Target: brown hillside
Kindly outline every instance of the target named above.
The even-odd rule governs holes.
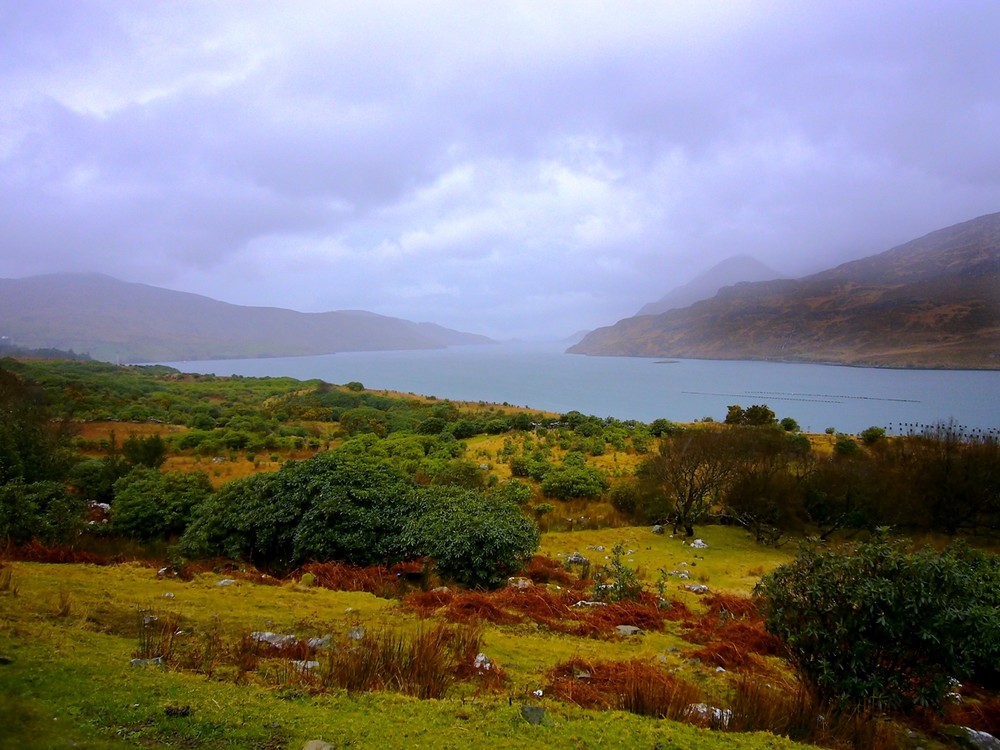
[[[828,362],[875,366],[1000,369],[1000,212],[937,231],[883,253],[800,279],[741,284],[723,289],[714,298],[656,316],[637,316],[592,332],[569,351],[581,354]]]

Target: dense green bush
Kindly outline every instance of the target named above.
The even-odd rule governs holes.
[[[541,483],[542,493],[547,497],[559,499],[590,498],[599,497],[607,487],[607,481],[602,471],[593,467],[569,465],[565,464],[554,468],[546,473]]]
[[[155,469],[139,466],[115,482],[111,518],[112,529],[118,533],[142,539],[164,538],[181,534],[190,522],[194,510],[212,494],[212,488],[207,475],[202,472],[174,472],[162,473]]]
[[[769,630],[783,639],[802,678],[820,699],[848,708],[863,706],[908,711],[918,707],[939,708],[949,690],[950,679],[965,679],[974,675],[992,679],[1000,652],[1000,558],[953,545],[941,553],[928,549],[912,552],[878,538],[851,551],[803,552],[794,562],[781,567],[764,578],[757,588]]]
[[[410,517],[404,537],[411,554],[432,557],[440,574],[467,586],[493,588],[504,583],[508,577],[520,570],[537,548],[539,541],[538,526],[522,514],[517,505],[502,496],[449,488],[432,488],[421,492],[422,511]]]
[[[8,540],[18,545],[36,539],[48,544],[64,544],[72,541],[83,525],[86,502],[82,498],[69,494],[62,482],[48,481],[27,483],[19,479],[0,485],[0,541]]]

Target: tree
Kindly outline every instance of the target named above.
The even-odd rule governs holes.
[[[762,579],[755,592],[760,599],[768,629],[783,639],[802,678],[819,699],[849,710],[860,706],[907,711],[918,707],[940,708],[952,680],[987,674],[1000,657],[1000,558],[954,545],[941,553],[928,549],[912,552],[879,538],[852,550],[833,552],[807,551]]]
[[[63,478],[71,463],[67,449],[68,433],[62,425],[53,422],[42,392],[38,387],[0,366],[0,485],[18,478],[29,483]]]
[[[479,492],[446,488],[432,488],[421,491],[422,511],[409,517],[403,540],[411,554],[430,556],[441,574],[467,586],[486,588],[496,588],[521,569],[538,547],[539,539],[538,525],[523,515],[515,504]]]
[[[659,451],[641,464],[638,471],[638,477],[647,497],[647,514],[659,520],[666,520],[673,525],[675,534],[679,526],[683,527],[687,536],[694,536],[694,525],[703,520],[736,470],[736,455],[734,451],[734,439],[725,430],[705,428],[689,430],[661,442]]]
[[[132,433],[122,444],[122,453],[126,461],[131,464],[154,468],[158,468],[165,462],[167,451],[167,446],[161,435],[150,435],[142,438]]]
[[[27,483],[18,478],[0,486],[0,540],[9,540],[19,545],[36,539],[48,544],[65,544],[71,542],[82,527],[86,504],[84,500],[67,492],[63,483],[52,481]]]
[[[181,535],[191,520],[195,508],[205,501],[213,492],[208,476],[203,472],[176,472],[162,473],[155,469],[139,465],[114,483],[114,499],[111,510],[111,525],[115,532],[145,540]]]

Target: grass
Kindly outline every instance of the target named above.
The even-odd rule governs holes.
[[[399,601],[364,593],[328,590],[314,574],[313,584],[262,585],[234,572],[199,572],[189,580],[157,577],[155,568],[134,563],[106,566],[20,562],[6,565],[8,589],[0,604],[0,747],[48,748],[73,742],[82,747],[296,748],[313,738],[353,747],[469,747],[487,740],[505,747],[701,747],[716,744],[739,748],[794,747],[794,743],[767,735],[718,735],[690,725],[651,718],[668,713],[671,686],[694,690],[707,701],[721,700],[730,688],[710,664],[694,664],[682,621],[669,619],[639,637],[621,638],[609,621],[585,637],[555,631],[530,614],[571,588],[560,567],[539,559],[529,569],[538,580],[532,601],[509,589],[477,603],[522,612],[517,621],[494,625],[476,616],[454,625],[436,608],[422,614]],[[621,699],[602,711],[587,710],[549,691],[552,670],[572,661],[633,665],[609,668],[630,675]],[[296,659],[320,661],[319,669],[301,668],[250,636],[259,631],[294,634],[300,640],[332,634],[335,646],[327,652],[294,651]],[[650,542],[637,556],[648,571],[672,563],[681,545],[633,528],[606,532]],[[742,555],[742,542],[729,529],[708,535],[707,559],[730,543]],[[523,702],[539,702],[547,710],[541,726],[530,726],[519,713]],[[590,531],[547,536],[545,546],[591,542]],[[163,656],[167,665],[131,666],[139,658]],[[366,687],[349,682],[372,672],[370,664],[382,664]],[[71,594],[67,613],[59,615],[60,591]],[[473,667],[479,652],[489,657],[490,670]],[[692,594],[691,606],[696,613],[710,610]],[[237,579],[231,586],[215,585],[225,576]],[[360,640],[348,635],[356,627],[366,632]],[[721,560],[712,574],[724,578]]]

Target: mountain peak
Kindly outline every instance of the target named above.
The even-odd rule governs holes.
[[[689,282],[673,289],[657,301],[646,304],[638,311],[637,315],[659,315],[669,310],[683,308],[702,300],[715,296],[721,288],[743,282],[754,282],[783,278],[783,275],[749,255],[741,254],[724,259]]]

